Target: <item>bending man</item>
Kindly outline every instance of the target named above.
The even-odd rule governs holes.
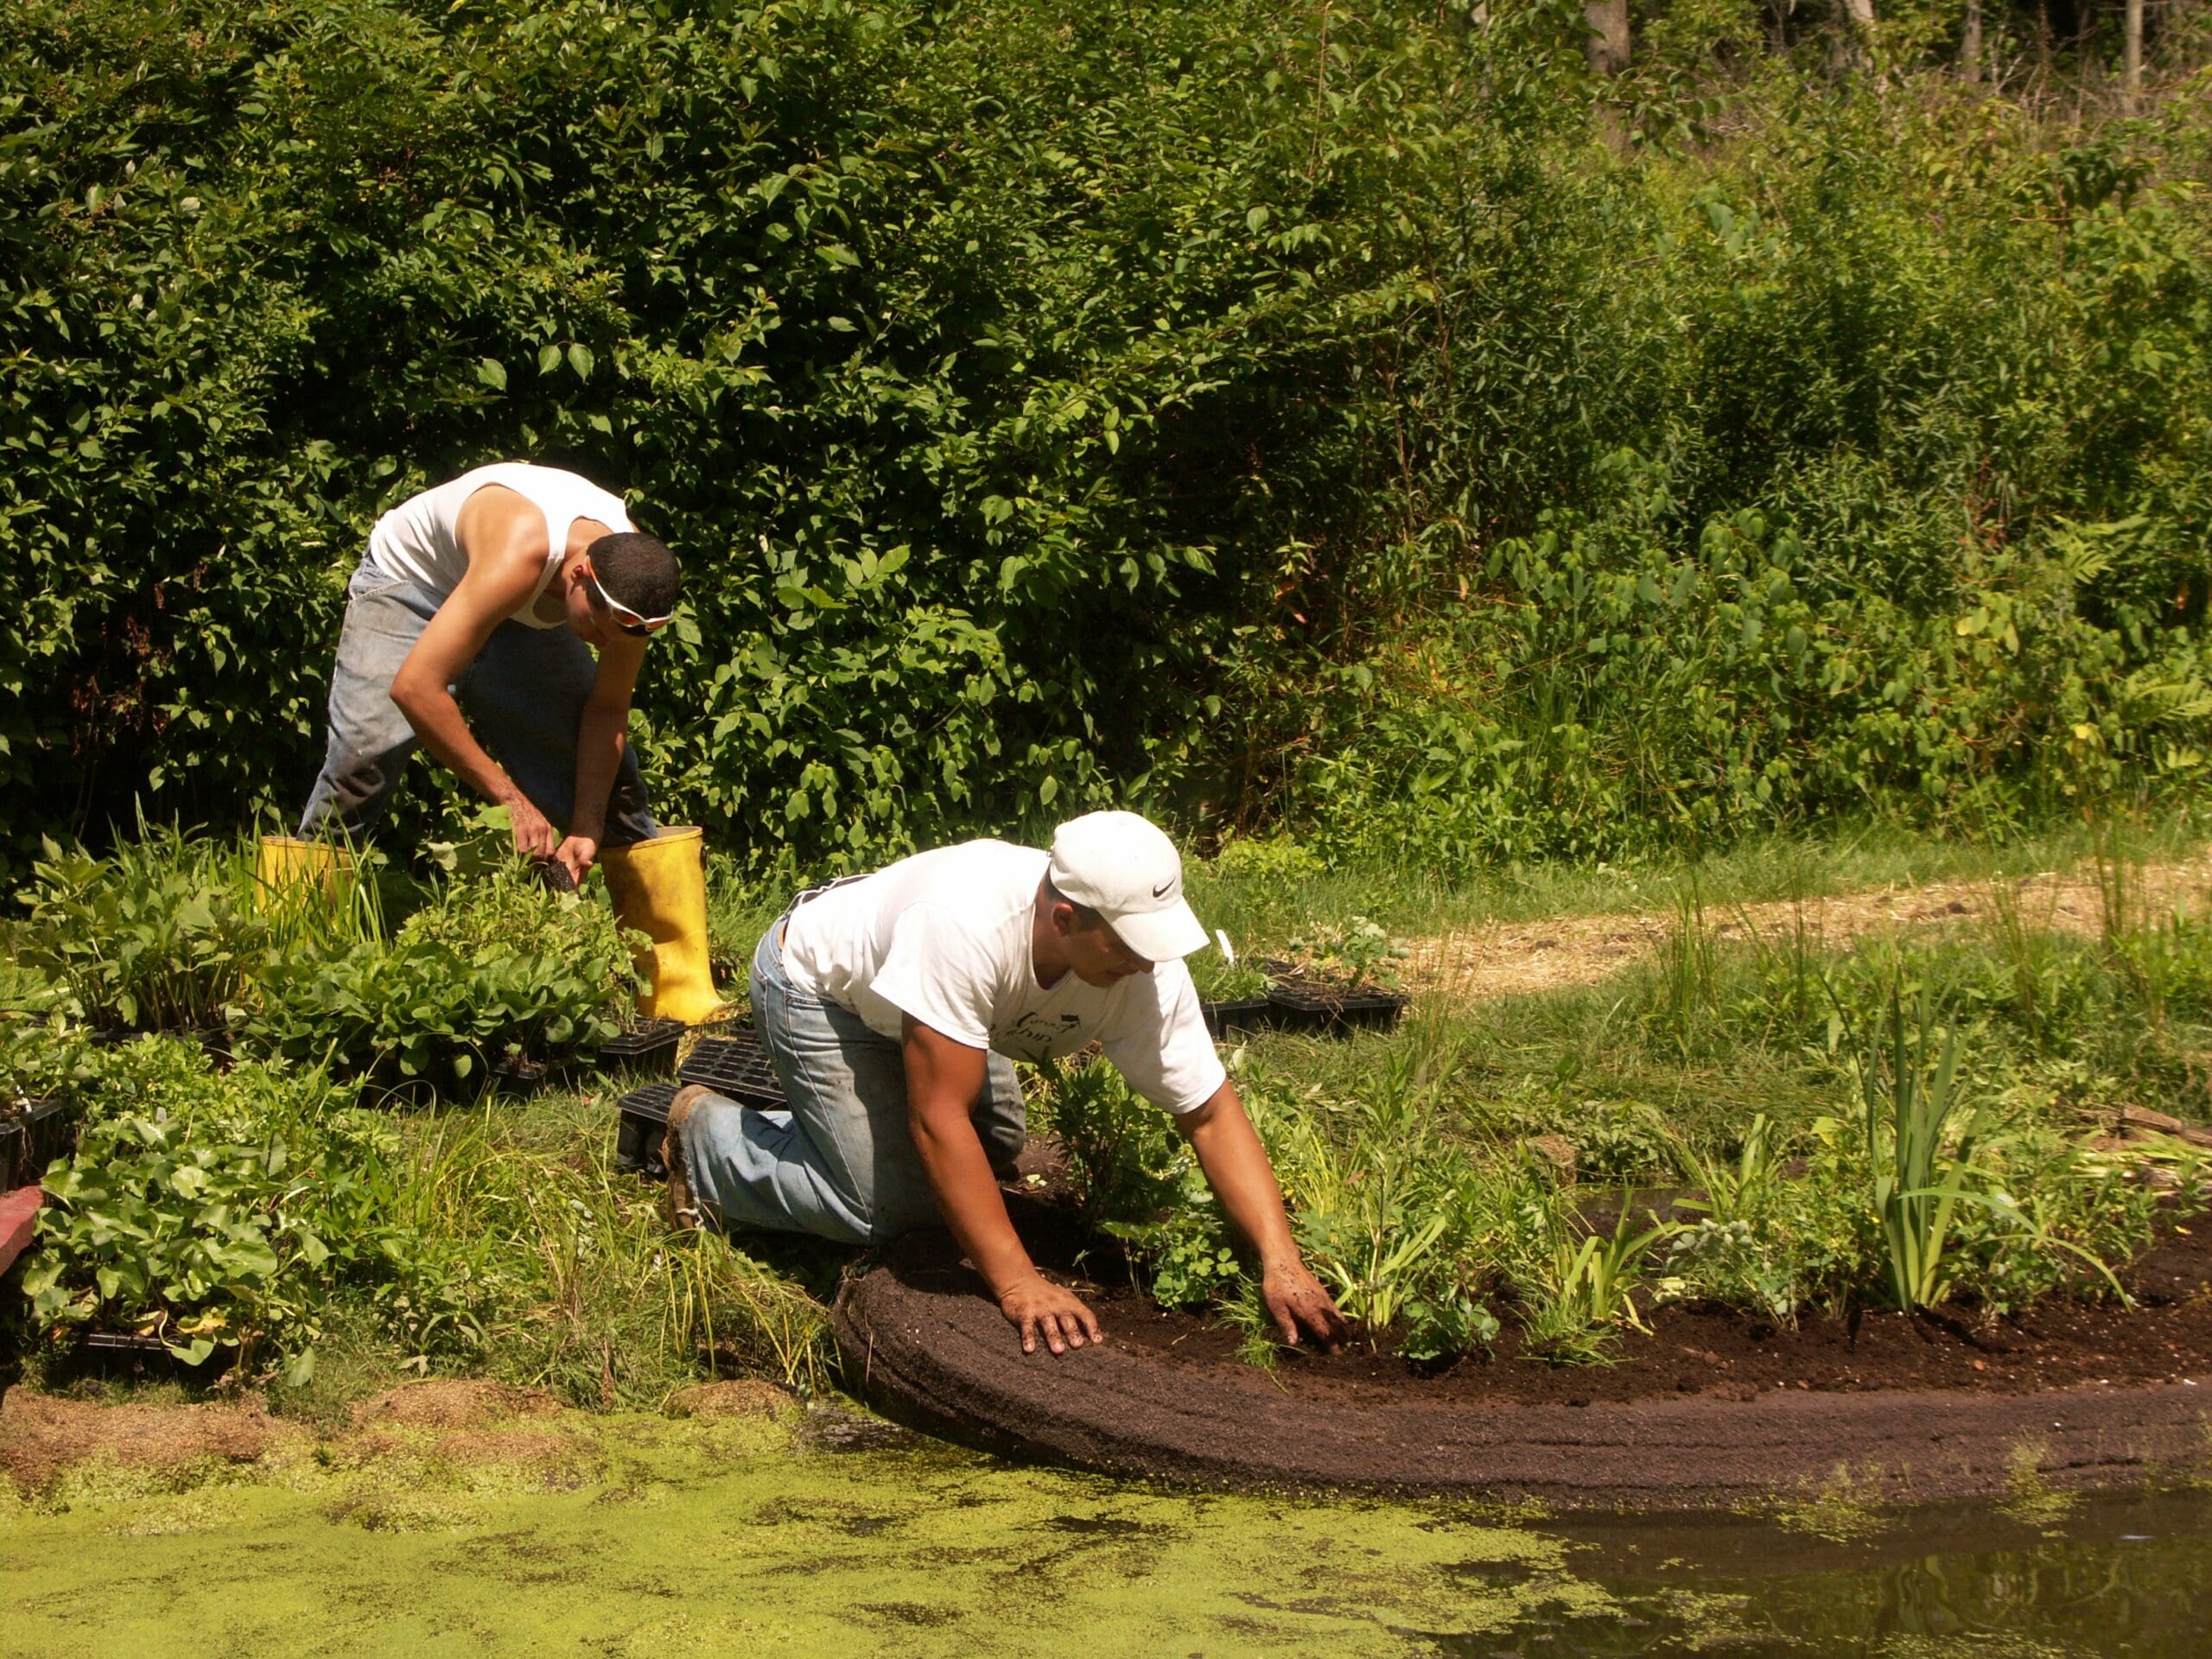
[[[753,1017],[787,1098],[788,1112],[757,1113],[694,1084],[672,1102],[664,1154],[679,1223],[797,1231],[851,1243],[880,1243],[941,1219],[951,1230],[1030,1353],[1040,1337],[1054,1354],[1100,1338],[1096,1316],[1074,1293],[1044,1279],[1016,1236],[999,1188],[1025,1141],[1024,1100],[1008,1057],[1039,1062],[1097,1041],[1137,1091],[1173,1114],[1227,1214],[1259,1254],[1263,1299],[1284,1341],[1338,1342],[1344,1322],[1295,1249],[1274,1174],[1205,1027],[1185,957],[1207,938],[1182,895],[1180,857],[1165,835],[1137,814],[1104,811],[1062,824],[1048,854],[984,839],[918,855],[873,874],[804,892],[760,941],[750,973]]]
[[[569,472],[518,463],[483,467],[404,501],[378,520],[353,581],[331,687],[327,754],[299,825],[303,838],[335,825],[365,831],[381,817],[418,741],[478,793],[509,808],[518,851],[556,859],[580,880],[604,845],[625,846],[656,834],[642,776],[625,737],[631,698],[649,635],[672,619],[681,576],[675,557],[659,542],[637,532],[619,499]]]

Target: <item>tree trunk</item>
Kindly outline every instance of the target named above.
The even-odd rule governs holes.
[[[2124,102],[2126,112],[2132,116],[2138,112],[2141,86],[2144,23],[2144,0],[2126,0],[2124,16],[2124,48],[2123,68]]]
[[[1978,83],[1980,79],[1983,38],[1983,22],[1980,0],[1967,0],[1960,53],[1959,68],[1961,78],[1969,83]]]
[[[1591,32],[1586,43],[1588,66],[1594,73],[1610,76],[1624,72],[1630,62],[1630,42],[1627,0],[1586,0],[1585,16]]]
[[[1875,19],[1873,0],[1840,0],[1842,25],[1842,36],[1838,53],[1839,62],[1845,67],[1865,68],[1871,63],[1870,46]]]

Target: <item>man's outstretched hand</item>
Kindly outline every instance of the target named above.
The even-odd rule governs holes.
[[[1347,1322],[1332,1298],[1301,1261],[1268,1268],[1262,1275],[1262,1297],[1284,1344],[1294,1346],[1304,1338],[1333,1353],[1340,1349],[1347,1330]]]
[[[998,1301],[1002,1313],[1019,1332],[1024,1353],[1034,1353],[1040,1335],[1054,1356],[1103,1339],[1095,1315],[1076,1294],[1033,1274],[1001,1294]]]

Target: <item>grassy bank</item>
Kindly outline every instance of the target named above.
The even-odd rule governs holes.
[[[1193,899],[1249,956],[1344,938],[1361,918],[1388,937],[1465,951],[1531,948],[1510,930],[1574,914],[1657,916],[1605,978],[1536,994],[1471,999],[1428,969],[1429,957],[1376,961],[1421,982],[1400,1030],[1347,1039],[1266,1033],[1243,1042],[1233,1064],[1288,1190],[1307,1250],[1379,1338],[1440,1358],[1483,1350],[1510,1321],[1557,1360],[1599,1360],[1653,1296],[1699,1296],[1762,1310],[1782,1319],[1897,1300],[1897,1266],[1874,1182],[1884,1158],[1895,1158],[1899,1078],[1932,1083],[1956,1044],[1946,1109],[1916,1179],[1955,1189],[1923,1297],[1986,1319],[2044,1294],[2109,1294],[2093,1261],[2121,1263],[2145,1236],[2159,1194],[2196,1185],[2195,1156],[2180,1145],[2101,1151],[2091,1143],[2123,1103],[2212,1116],[2212,938],[2190,917],[2193,826],[2066,831],[1993,847],[1872,830],[1829,840],[1751,842],[1694,864],[1504,870],[1458,886],[1405,868],[1325,871],[1292,842],[1238,843],[1193,869]],[[48,1012],[16,1022],[10,1063],[18,1087],[73,1090],[88,1124],[82,1180],[107,1179],[110,1198],[73,1193],[51,1217],[49,1255],[27,1260],[22,1282],[46,1287],[42,1332],[18,1322],[19,1366],[50,1387],[80,1384],[69,1338],[87,1324],[140,1328],[158,1311],[188,1348],[194,1319],[223,1358],[254,1332],[235,1377],[311,1418],[415,1374],[486,1375],[594,1408],[650,1408],[704,1375],[761,1376],[812,1390],[835,1381],[820,1312],[851,1253],[803,1242],[672,1236],[658,1210],[658,1191],[613,1165],[614,1099],[637,1079],[594,1074],[584,1086],[524,1092],[448,1080],[444,1099],[394,1089],[375,1043],[288,1054],[258,1038],[253,995],[236,993],[233,1068],[163,1035],[100,1049],[83,1038],[64,981],[39,981],[19,948],[17,1000],[43,995]],[[1128,1239],[1161,1299],[1251,1323],[1251,1300],[1220,1220],[1160,1115],[1129,1100],[1103,1069],[1040,1085],[1038,1119],[1060,1128],[1098,1223]],[[1791,902],[1878,887],[1945,885],[1987,896],[1976,914],[1853,938],[1825,938],[1779,920]],[[271,1257],[217,1262],[215,1294],[186,1300],[175,1287],[190,1264],[181,1252],[210,1247],[204,1206],[169,1201],[155,1190],[186,1148],[235,1186]],[[724,876],[714,895],[716,955],[737,969],[785,896]],[[2101,896],[2086,927],[2052,928],[2021,879],[2069,870]],[[100,1205],[150,1170],[139,1188],[149,1243],[94,1237]],[[1692,1191],[1709,1207],[1647,1238],[1653,1224],[1621,1192]],[[167,1263],[132,1294],[102,1294],[97,1273],[134,1249]],[[360,1189],[347,1206],[293,1192],[303,1160]],[[429,912],[473,915],[467,878]],[[447,1046],[499,1039],[448,1029],[429,1033]],[[271,1172],[265,1147],[281,1139],[291,1161]],[[1223,976],[1214,952],[1196,959],[1202,978]],[[404,1053],[423,1033],[385,1033]]]

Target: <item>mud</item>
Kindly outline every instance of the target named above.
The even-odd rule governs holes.
[[[1878,1314],[1786,1330],[1738,1313],[1683,1306],[1658,1310],[1649,1334],[1630,1332],[1613,1366],[1560,1368],[1516,1357],[1512,1347],[1433,1374],[1361,1346],[1338,1356],[1285,1355],[1271,1371],[1237,1361],[1234,1335],[1192,1316],[1164,1313],[1129,1291],[1088,1286],[1109,1341],[1063,1357],[1021,1355],[1004,1320],[942,1236],[917,1237],[844,1289],[833,1319],[852,1384],[887,1413],[988,1449],[1111,1472],[1160,1476],[1225,1486],[1344,1487],[1691,1509],[1801,1492],[1846,1476],[1872,1501],[1919,1501],[2004,1493],[2027,1467],[2054,1490],[2122,1488],[2199,1473],[2212,1449],[2212,1255],[2201,1232],[2171,1231],[2133,1271],[2143,1305],[2137,1311],[2056,1300],[2017,1320],[1980,1324],[1964,1308],[1930,1320]]]

